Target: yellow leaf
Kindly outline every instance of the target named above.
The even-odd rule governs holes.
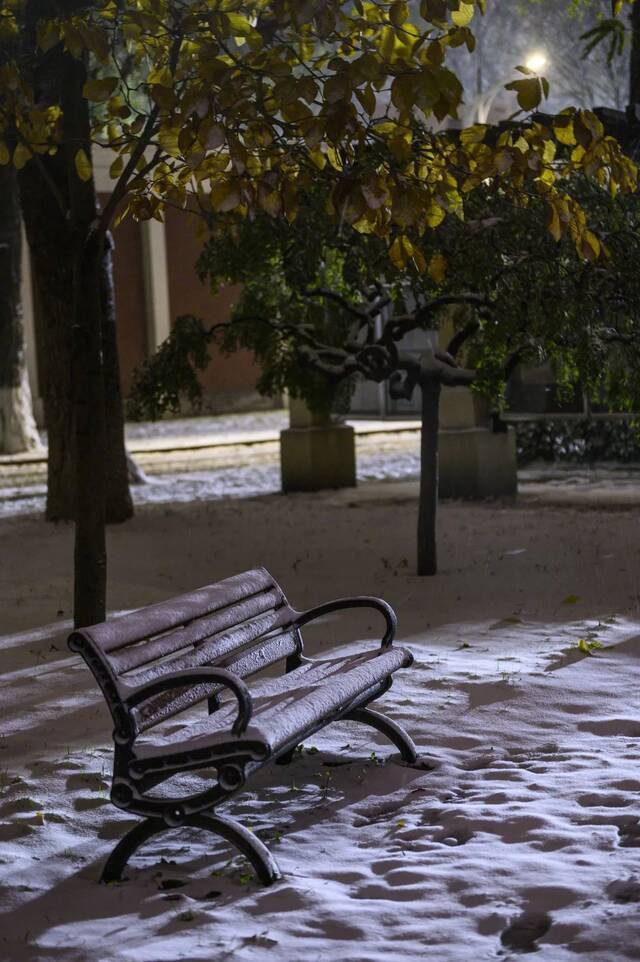
[[[561,240],[563,231],[558,212],[555,207],[551,207],[548,212],[547,217],[547,226],[552,236],[556,242]]]
[[[357,98],[366,112],[371,116],[375,113],[377,103],[375,94],[370,84],[368,84],[363,88],[354,90]]]
[[[13,163],[17,170],[21,170],[32,156],[32,152],[24,144],[20,143],[16,147],[13,154]]]
[[[392,23],[397,27],[401,27],[409,17],[409,9],[406,0],[394,0],[389,11],[389,16]]]
[[[160,66],[151,70],[146,79],[147,84],[159,84],[166,87],[171,88],[173,84],[173,77],[171,71],[168,66]]]
[[[7,165],[11,159],[11,155],[6,143],[0,141],[0,165]]]
[[[405,235],[399,235],[393,242],[389,250],[389,255],[392,262],[397,268],[401,269],[405,268],[413,256],[414,252],[414,247],[410,239]]]
[[[236,186],[228,182],[223,181],[215,184],[212,186],[210,198],[212,209],[217,212],[227,212],[236,208],[240,203],[240,198]]]
[[[180,152],[178,141],[179,131],[177,128],[170,126],[161,126],[158,137],[158,141],[165,151],[170,155],[174,157],[178,156]]]
[[[122,172],[124,164],[123,162],[123,158],[120,154],[113,162],[110,166],[109,171],[109,176],[113,179],[119,177]]]
[[[585,230],[582,239],[581,247],[580,249],[583,257],[591,263],[597,261],[600,256],[601,251],[601,247],[598,237],[589,230]]]
[[[282,210],[282,197],[278,191],[269,191],[261,187],[258,192],[258,202],[260,207],[268,214],[273,217],[277,217]]]
[[[576,142],[573,125],[573,121],[571,117],[566,115],[561,115],[554,120],[554,131],[556,139],[561,143],[567,146],[574,146]]]
[[[253,32],[253,28],[247,18],[237,13],[227,13],[226,16],[234,36],[248,36]]]
[[[464,27],[468,25],[473,18],[475,10],[474,3],[460,2],[458,10],[452,12],[452,20],[455,25]]]
[[[420,250],[414,248],[413,261],[414,265],[418,272],[423,273],[427,268],[425,259]]]
[[[536,109],[541,102],[543,90],[538,76],[525,79],[513,81],[505,85],[505,89],[516,91],[518,103],[522,109],[528,112]]]
[[[445,218],[446,214],[445,210],[441,206],[436,203],[432,203],[426,211],[426,222],[429,227],[434,228],[440,225]]]
[[[159,84],[155,84],[150,86],[150,94],[155,103],[163,110],[170,111],[176,106],[176,97],[172,89]]]
[[[391,98],[394,105],[402,112],[410,111],[415,102],[417,89],[418,78],[410,74],[396,77],[393,82],[391,88]]]
[[[85,182],[89,181],[92,175],[92,168],[91,163],[85,151],[81,148],[76,152],[74,160],[77,174],[80,179]]]
[[[487,125],[481,124],[476,124],[472,126],[464,129],[460,132],[460,140],[463,145],[475,144],[483,141],[488,128]]]
[[[97,78],[86,81],[83,87],[82,94],[85,98],[93,102],[101,102],[107,100],[114,92],[118,84],[118,77],[113,77]]]
[[[545,141],[543,149],[543,161],[546,163],[552,163],[555,158],[556,154],[556,146],[553,141]]]
[[[440,253],[436,253],[431,258],[428,265],[428,270],[429,276],[433,279],[435,283],[440,284],[444,281],[448,266],[448,262],[445,256]]]
[[[323,152],[319,148],[315,148],[309,152],[309,158],[314,165],[320,170],[324,169],[326,165],[327,161],[325,156]]]

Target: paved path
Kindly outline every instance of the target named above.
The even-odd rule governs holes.
[[[149,477],[150,483],[131,487],[135,504],[184,502],[232,497],[248,497],[279,492],[281,487],[279,455],[279,432],[289,424],[287,412],[275,411],[239,415],[186,419],[127,425],[127,446],[137,463]],[[418,478],[420,425],[418,420],[387,421],[354,420],[357,448],[358,482]],[[0,455],[0,517],[43,512],[46,489],[46,454]]]
[[[150,476],[150,483],[132,487],[136,505],[250,497],[280,492],[279,431],[288,424],[287,411],[268,411],[243,414],[173,420],[127,425],[127,446],[141,468]],[[522,503],[587,508],[626,509],[640,506],[640,465],[604,464],[594,468],[584,465],[538,463],[519,471],[519,499]],[[343,496],[353,499],[417,499],[419,470],[419,420],[351,421],[356,431],[358,490],[346,489]],[[43,512],[46,474],[46,457],[42,454],[0,456],[0,517]],[[384,486],[369,483],[384,480]]]

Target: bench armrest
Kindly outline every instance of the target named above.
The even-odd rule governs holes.
[[[160,677],[137,687],[132,687],[126,699],[127,707],[132,708],[151,697],[171,689],[192,686],[208,682],[220,684],[230,689],[236,697],[238,704],[238,715],[232,727],[232,734],[239,736],[246,730],[252,715],[253,703],[249,689],[242,679],[225,669],[212,667],[201,667],[192,669],[183,669]]]
[[[391,648],[397,626],[397,617],[392,607],[386,602],[379,598],[367,596],[360,596],[340,599],[323,604],[296,615],[294,626],[298,628],[324,615],[337,610],[365,607],[376,609],[384,616],[386,624],[386,630],[381,643],[382,649]]]

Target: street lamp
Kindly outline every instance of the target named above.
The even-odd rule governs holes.
[[[544,51],[538,50],[539,51],[534,51],[526,58],[525,65],[532,73],[539,74],[544,69],[548,62],[548,59]]]
[[[499,93],[504,89],[505,85],[513,80],[513,76],[509,75],[501,80],[476,97],[466,109],[463,116],[463,126],[466,127],[475,124],[487,124],[492,107]],[[535,50],[528,55],[525,61],[525,67],[534,74],[540,74],[547,64],[549,59],[542,50]]]

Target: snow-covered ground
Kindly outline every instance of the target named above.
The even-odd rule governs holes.
[[[273,450],[237,449],[238,453],[232,462],[215,466],[208,465],[207,470],[193,470],[194,457],[185,460],[185,470],[148,476],[148,483],[132,486],[131,491],[136,506],[218,500],[225,498],[244,498],[280,492],[281,488],[281,475],[279,453],[274,444]],[[416,480],[419,476],[420,465],[419,438],[411,437],[386,446],[380,441],[359,446],[357,472],[358,482],[374,480]],[[0,485],[0,518],[43,513],[45,508],[46,484],[42,482],[36,484]]]
[[[604,962],[640,959],[640,623],[637,582],[640,520],[633,513],[450,505],[440,515],[441,575],[421,580],[411,575],[416,502],[392,497],[386,484],[361,491],[145,508],[132,523],[110,529],[111,607],[127,609],[264,562],[299,607],[342,594],[377,593],[389,599],[400,613],[400,640],[415,652],[416,666],[401,673],[379,705],[411,731],[430,769],[408,769],[375,732],[353,724],[335,725],[314,737],[288,768],[268,767],[226,809],[265,836],[285,875],[269,890],[255,883],[244,861],[197,832],[169,834],[139,852],[123,885],[98,886],[101,863],[132,820],[109,804],[110,718],[88,672],[63,644],[68,628],[71,529],[31,519],[7,519],[0,524],[0,577],[4,630],[0,646],[0,958],[15,962],[158,962],[223,960],[297,962],[328,957],[340,962],[460,962],[514,958],[535,947],[541,960]],[[337,614],[309,635],[310,653],[323,657],[343,638],[342,652],[376,644],[375,621],[343,622]]]

